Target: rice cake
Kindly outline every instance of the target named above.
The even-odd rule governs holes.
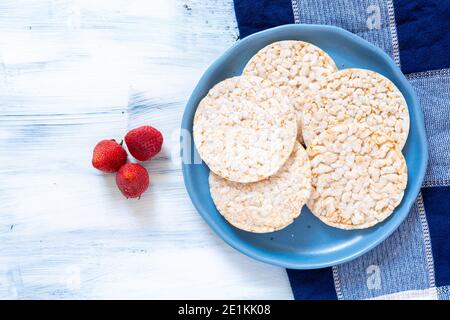
[[[282,88],[291,99],[297,112],[298,128],[298,140],[303,143],[301,128],[301,118],[303,106],[306,100],[311,94],[315,94],[325,83],[326,76],[337,70],[335,63],[331,57],[321,49],[309,43],[301,41],[279,41],[271,44],[258,51],[247,64],[243,71],[243,75],[252,75],[261,77],[270,80],[274,85]]]
[[[334,125],[356,121],[370,126],[392,138],[399,146],[401,151],[406,141],[409,130],[409,116],[407,104],[402,94],[390,80],[373,71],[361,69],[345,69],[330,75],[324,87],[306,103],[303,109],[302,124],[302,131],[305,144],[308,146],[317,135]]]
[[[406,162],[396,143],[386,135],[370,127],[356,123],[335,126],[317,136],[307,148],[307,152],[311,163],[312,179],[312,186],[311,197],[306,204],[312,213],[325,223],[331,226],[343,229],[361,229],[371,227],[387,218],[401,201],[407,184],[407,173]]]
[[[279,230],[291,224],[295,218],[299,216],[302,208],[309,197],[311,188],[311,172],[309,160],[305,150],[298,142],[292,154],[283,167],[274,175],[264,180],[252,183],[237,183],[226,180],[211,172],[209,177],[210,191],[214,202],[219,212],[224,216],[227,221],[236,227],[246,231],[262,233]]]
[[[229,180],[244,183],[259,181],[276,173],[286,161],[294,148],[297,132],[296,116],[293,108],[286,97],[275,87],[271,86],[268,81],[258,77],[250,76],[244,76],[227,79],[214,86],[200,103],[195,114],[193,128],[194,141],[201,157],[213,172],[220,176]]]

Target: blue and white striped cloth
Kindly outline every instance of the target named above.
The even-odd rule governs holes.
[[[295,298],[300,299],[450,299],[450,1],[434,0],[260,0],[234,0],[235,10],[241,38],[255,32],[283,24],[296,23],[335,25],[353,32],[386,51],[401,68],[418,94],[425,117],[427,137],[430,151],[429,164],[422,189],[410,214],[396,232],[380,245],[360,258],[347,263],[329,268],[307,271],[287,270]]]

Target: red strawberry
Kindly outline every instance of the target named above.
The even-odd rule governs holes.
[[[147,171],[142,165],[134,163],[127,163],[120,168],[116,175],[116,183],[118,187],[122,193],[126,198],[133,198],[140,197],[142,193],[146,191],[149,185],[149,176]]]
[[[127,154],[124,148],[114,140],[102,140],[94,148],[92,160],[92,164],[95,168],[104,172],[109,173],[117,172],[121,166],[125,164],[127,160]]]
[[[163,137],[160,131],[150,126],[142,126],[129,131],[125,137],[125,141],[129,151],[134,158],[141,161],[145,161],[150,159],[160,152],[163,142]]]

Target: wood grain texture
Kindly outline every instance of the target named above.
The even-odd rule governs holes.
[[[292,298],[285,270],[255,261],[230,248],[211,231],[194,209],[185,190],[179,163],[173,155],[177,153],[177,133],[186,101],[202,73],[210,63],[236,40],[237,32],[231,0],[156,0],[126,1],[118,0],[92,1],[88,0],[34,1],[1,0],[0,8],[0,299],[185,298]],[[125,200],[115,186],[114,175],[103,175],[90,167],[91,151],[97,141],[104,138],[121,139],[127,130],[144,123],[159,127],[166,138],[163,150],[152,162],[145,164],[150,172],[152,187],[139,201]]]

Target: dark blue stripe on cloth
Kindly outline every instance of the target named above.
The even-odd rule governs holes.
[[[290,24],[295,22],[292,9],[292,4],[291,0],[234,0],[235,12],[241,39],[253,33],[284,24]]]
[[[410,73],[447,68],[450,68],[450,1],[446,0],[394,0],[394,6],[399,44],[401,65],[403,73]]]
[[[428,223],[430,232],[431,243],[435,269],[436,286],[446,286],[450,285],[450,241],[449,237],[450,233],[450,186],[446,186],[444,187],[431,187],[422,189],[422,194]]]
[[[297,270],[287,269],[288,276],[291,284],[295,300],[337,300],[333,277],[331,268],[322,268],[324,269],[306,270]]]

